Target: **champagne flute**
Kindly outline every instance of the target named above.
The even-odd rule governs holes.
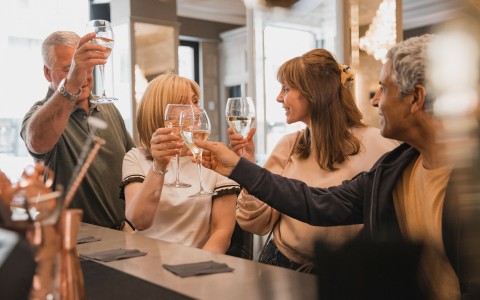
[[[91,42],[105,46],[107,49],[107,53],[109,56],[111,52],[114,45],[114,37],[112,28],[109,21],[103,20],[98,19],[96,20],[92,20],[88,22],[86,28],[87,32],[95,32],[96,36]],[[105,76],[104,65],[97,65],[100,71],[102,86],[103,91],[101,96],[97,98],[91,99],[90,102],[98,104],[111,103],[116,101],[119,99],[110,96],[106,97],[105,86]]]
[[[235,133],[240,134],[245,138],[247,136],[255,121],[255,107],[252,98],[248,97],[236,97],[232,98],[228,98],[226,106],[225,114],[228,125],[233,129]]]
[[[173,128],[172,134],[176,135],[181,137],[180,132],[180,113],[185,110],[191,110],[193,106],[182,104],[167,104],[164,115],[164,121],[165,127]],[[164,186],[168,187],[179,188],[186,188],[191,186],[190,184],[186,183],[180,181],[179,176],[180,160],[180,156],[178,153],[176,156],[177,163],[176,174],[176,178],[174,182],[169,183],[165,183]]]
[[[201,140],[205,141],[208,140],[211,130],[211,123],[205,110],[197,107],[192,107],[192,109],[182,111],[180,117],[180,129],[181,135],[186,145],[192,152],[195,158],[198,167],[200,188],[196,194],[189,196],[190,197],[206,196],[213,195],[213,193],[204,190],[202,183],[202,157],[203,149],[197,146],[194,142],[194,140]]]

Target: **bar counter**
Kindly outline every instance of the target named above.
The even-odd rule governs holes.
[[[78,238],[90,236],[101,238],[101,241],[77,245],[78,254],[85,254],[119,248],[136,249],[149,253],[145,256],[126,259],[106,263],[97,261],[94,262],[134,276],[153,284],[186,296],[197,299],[239,299],[243,300],[268,299],[280,300],[285,299],[317,299],[317,289],[315,276],[230,256],[213,253],[199,249],[179,245],[145,237],[139,234],[126,233],[89,224],[82,223],[79,233]],[[161,265],[166,264],[171,265],[207,261],[211,260],[221,263],[225,263],[235,271],[231,272],[182,278],[164,269]],[[122,285],[117,288],[122,289]],[[84,279],[88,282],[88,278]]]

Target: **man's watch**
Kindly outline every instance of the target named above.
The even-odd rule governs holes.
[[[78,98],[82,92],[82,88],[80,88],[79,92],[75,95],[71,93],[65,89],[66,78],[64,78],[60,83],[57,89],[57,92],[63,96],[70,101],[75,102]]]

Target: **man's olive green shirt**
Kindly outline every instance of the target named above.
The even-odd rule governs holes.
[[[119,186],[121,182],[122,164],[124,156],[134,145],[132,138],[127,131],[121,114],[113,104],[90,105],[90,116],[101,119],[109,125],[106,129],[98,129],[95,134],[107,142],[100,149],[93,161],[73,198],[70,207],[83,209],[83,222],[111,228],[117,227],[125,220],[125,202],[119,196]],[[72,111],[65,130],[52,150],[44,154],[36,154],[29,151],[36,161],[43,161],[54,173],[54,190],[58,190],[60,185],[66,190],[69,184],[75,167],[80,157],[85,144],[90,134],[90,127],[87,121],[88,115],[83,108],[75,107]],[[53,90],[49,89],[45,99],[34,104],[23,120],[21,132],[21,137],[25,141],[27,126],[33,113],[49,100],[53,94]]]

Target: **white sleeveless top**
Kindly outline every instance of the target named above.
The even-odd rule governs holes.
[[[189,198],[187,197],[199,191],[199,178],[198,169],[191,157],[180,157],[180,181],[191,184],[190,188],[177,188],[163,187],[160,200],[152,226],[146,230],[135,232],[146,236],[174,243],[200,248],[206,243],[210,234],[210,220],[213,201],[211,196],[205,197]],[[146,159],[143,150],[134,148],[125,155],[122,172],[123,185],[129,182],[143,182],[151,167],[151,161]],[[202,167],[202,181],[204,189],[210,192],[214,191],[218,193],[239,189],[237,183],[206,168]],[[171,163],[175,168],[169,168],[170,172],[165,174],[165,182],[175,182],[176,158],[172,158]]]

